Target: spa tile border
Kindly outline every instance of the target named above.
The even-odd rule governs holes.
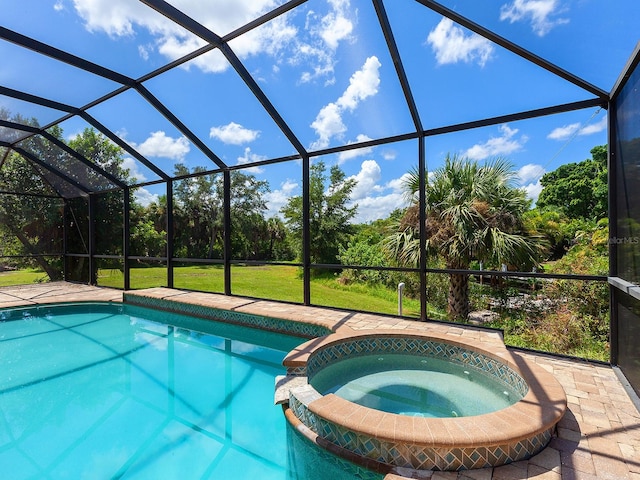
[[[545,370],[517,355],[506,352],[496,355],[478,348],[474,345],[457,342],[452,349],[436,350],[439,354],[459,356],[461,348],[468,350],[467,359],[473,361],[484,356],[480,364],[485,366],[500,362],[504,364],[529,386],[522,400],[511,406],[493,413],[472,417],[448,418],[438,419],[397,415],[360,406],[332,394],[322,396],[309,384],[290,388],[289,405],[294,415],[317,436],[341,449],[353,452],[364,460],[371,460],[389,465],[390,470],[401,468],[416,470],[461,470],[493,467],[529,458],[542,450],[550,442],[556,426],[566,410],[567,400],[562,386]],[[393,349],[411,347],[423,353],[425,345],[439,344],[452,341],[444,336],[422,336],[411,331],[408,342],[396,341],[410,332],[378,331],[333,334],[320,340],[307,342],[302,348],[310,365],[320,358],[318,365],[309,369],[319,368],[320,364],[350,355],[351,350],[358,355],[371,348],[374,337],[381,341],[373,343],[379,354],[386,345]],[[303,371],[295,351],[282,363],[295,369],[288,372],[290,377],[297,371]],[[321,355],[324,350],[330,351],[329,355]],[[513,378],[513,374],[507,374],[505,378]]]
[[[370,460],[387,466],[388,473],[405,469],[419,471],[437,470],[442,471],[455,471],[493,467],[526,459],[542,450],[552,438],[554,426],[518,441],[508,441],[494,445],[467,445],[475,437],[490,440],[492,430],[506,428],[505,420],[486,422],[483,430],[477,426],[476,421],[462,422],[458,419],[432,419],[391,414],[358,406],[335,395],[328,395],[316,400],[310,405],[305,405],[298,397],[298,390],[293,390],[290,401],[290,408],[294,416],[319,437],[345,451],[351,452],[360,457],[360,463]],[[420,443],[429,435],[433,440],[427,445]],[[375,432],[368,426],[376,426]],[[344,418],[349,420],[346,426]]]
[[[487,352],[471,349],[469,345],[433,336],[427,338],[420,335],[415,335],[405,332],[401,334],[394,331],[385,335],[380,332],[373,334],[358,334],[340,341],[334,341],[314,350],[307,360],[305,375],[311,380],[318,371],[335,362],[349,358],[377,354],[409,354],[417,356],[445,360],[483,374],[490,375],[511,388],[522,397],[527,393],[528,387],[522,376],[503,359],[498,359]],[[303,370],[299,367],[295,367],[286,374],[293,375]]]

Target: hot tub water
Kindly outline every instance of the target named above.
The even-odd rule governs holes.
[[[495,377],[474,369],[440,359],[404,354],[372,354],[341,360],[317,372],[309,382],[321,394],[333,393],[356,404],[391,413],[438,418],[470,416],[493,412],[507,407],[520,400],[523,396],[510,386],[498,381]]]

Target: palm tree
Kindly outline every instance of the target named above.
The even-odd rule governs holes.
[[[481,261],[487,266],[499,266],[504,264],[527,270],[536,264],[537,244],[525,231],[522,219],[529,206],[525,192],[516,186],[516,175],[510,162],[500,158],[491,160],[481,165],[470,159],[447,155],[444,166],[435,171],[426,186],[426,251],[428,257],[440,256],[449,270],[468,270],[473,260]],[[419,187],[418,171],[413,170],[405,182],[405,189],[412,203],[401,219],[397,231],[386,239],[386,244],[400,264],[417,266],[420,258],[418,193]],[[468,273],[449,273],[448,314],[451,320],[466,320],[469,310]]]

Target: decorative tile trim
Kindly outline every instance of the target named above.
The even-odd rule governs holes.
[[[514,370],[505,363],[481,353],[461,346],[430,339],[409,337],[403,338],[378,336],[374,338],[362,338],[346,339],[340,342],[319,348],[309,356],[306,366],[306,374],[311,380],[316,373],[329,365],[341,360],[361,356],[387,353],[408,354],[439,359],[448,361],[485,375],[489,375],[511,388],[522,397],[527,393],[529,387],[524,379]]]
[[[295,416],[312,431],[326,440],[365,459],[372,460],[397,467],[419,470],[429,470],[452,471],[493,467],[529,458],[542,450],[551,439],[555,426],[532,436],[509,443],[493,446],[442,447],[421,445],[394,441],[357,432],[332,422],[309,410],[308,405],[313,398],[308,392],[300,389],[292,389],[290,393],[290,407]]]
[[[282,333],[305,338],[314,338],[326,335],[332,332],[327,328],[322,326],[290,320],[245,313],[173,300],[156,298],[137,294],[131,294],[124,292],[123,297],[124,303],[198,317],[213,320]]]
[[[370,470],[361,467],[351,462],[341,458],[340,456],[333,454],[323,448],[318,448],[314,450],[314,457],[317,456],[324,458],[331,463],[345,464],[345,469],[353,473],[353,480],[376,480],[380,479],[380,474]]]
[[[493,467],[529,458],[547,446],[566,407],[566,398],[560,385],[543,370],[531,365],[530,370],[522,374],[505,361],[473,346],[427,335],[403,334],[392,332],[380,332],[372,335],[329,336],[308,355],[306,362],[308,380],[327,365],[354,357],[394,353],[436,358],[450,362],[484,375],[491,375],[522,395],[523,399],[510,406],[511,412],[505,417],[503,413],[490,414],[483,420],[472,417],[449,419],[453,431],[439,433],[443,426],[439,424],[428,436],[419,431],[411,435],[409,431],[415,424],[402,415],[357,411],[364,408],[342,399],[323,397],[309,385],[293,388],[289,391],[289,403],[292,413],[312,432],[328,444],[355,456],[364,465],[373,462],[388,465],[390,469],[435,470],[456,471],[460,470]],[[477,436],[470,431],[477,421],[486,421],[487,428],[500,429],[500,433],[490,435],[488,442],[482,426]],[[536,396],[540,389],[547,389],[554,401],[539,403]],[[545,410],[529,422],[530,406],[535,404]],[[512,431],[509,427],[509,417],[519,424]],[[458,440],[454,432],[468,432]],[[536,387],[530,390],[526,379],[530,379]],[[367,423],[357,422],[360,417],[367,419]]]
[[[288,367],[287,370],[287,375],[298,376],[305,377],[306,375],[306,366],[299,366],[295,367]]]

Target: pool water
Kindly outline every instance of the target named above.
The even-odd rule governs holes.
[[[478,370],[436,358],[402,354],[375,354],[345,359],[328,366],[316,373],[309,382],[321,394],[333,393],[354,403],[390,413],[437,418],[471,416],[492,412],[508,407],[523,397],[514,389],[493,377]]]
[[[32,479],[239,479],[304,480],[324,477],[323,472],[332,471],[332,479],[382,478],[329,455],[317,455],[317,449],[288,426],[281,409],[273,403],[274,377],[284,372],[281,362],[287,352],[303,341],[299,338],[125,305],[80,304],[0,311],[0,477],[5,480]]]

